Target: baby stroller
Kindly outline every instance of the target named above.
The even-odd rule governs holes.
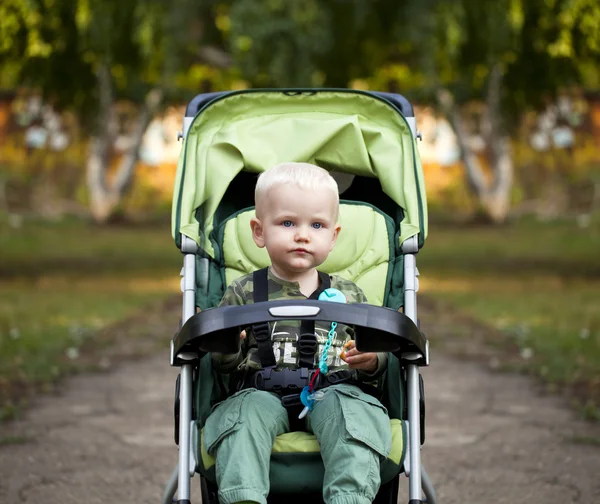
[[[415,257],[427,236],[427,208],[422,170],[416,146],[416,125],[412,106],[402,95],[348,90],[276,90],[272,89],[202,94],[195,97],[187,107],[181,136],[184,142],[179,161],[173,201],[172,222],[173,238],[184,255],[181,286],[183,294],[182,326],[171,342],[171,365],[180,367],[175,396],[175,440],[179,447],[179,461],[165,489],[162,503],[190,504],[190,477],[199,472],[203,503],[216,503],[215,461],[203,447],[203,427],[213,405],[228,395],[227,377],[212,371],[210,352],[234,353],[239,349],[239,329],[254,324],[288,319],[334,321],[355,327],[358,350],[390,352],[388,369],[380,385],[381,400],[388,409],[393,435],[393,448],[381,467],[382,484],[375,502],[396,503],[401,472],[409,476],[409,503],[436,502],[435,490],[421,464],[420,448],[424,441],[424,392],[419,367],[429,364],[428,342],[418,327],[417,310],[418,273]],[[254,190],[257,174],[283,161],[307,161],[329,170],[339,183],[341,233],[336,246],[320,270],[352,280],[365,291],[370,304],[348,305],[315,301],[274,301],[235,307],[215,308],[231,280],[269,265],[268,254],[253,243],[249,223],[254,211]],[[320,501],[324,469],[315,437],[305,431],[279,435],[272,450],[269,500],[304,493],[309,501]]]

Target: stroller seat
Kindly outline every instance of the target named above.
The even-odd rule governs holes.
[[[339,221],[342,227],[336,246],[318,270],[353,280],[365,293],[370,304],[384,306],[394,298],[389,295],[392,285],[402,285],[402,255],[395,244],[395,228],[393,220],[378,209],[368,204],[341,200]],[[270,472],[271,490],[276,493],[295,493],[318,492],[322,487],[324,470],[316,437],[306,432],[292,432],[278,436],[273,447]],[[219,265],[224,287],[241,276],[269,265],[267,250],[256,247],[251,236],[250,219],[255,215],[253,206],[242,210],[225,219],[215,231],[213,243],[216,253],[215,264]],[[401,419],[401,406],[390,420],[393,437],[392,450],[381,468],[382,483],[386,483],[401,472],[406,448],[404,443],[406,424]],[[202,432],[203,421],[198,421],[193,432],[194,438],[192,444],[197,447],[197,470],[212,483],[216,483],[214,471],[215,459],[205,451]],[[211,289],[217,288],[213,282]]]
[[[282,434],[277,436],[272,449],[270,473],[271,492],[278,494],[290,494],[319,493],[323,484],[324,469],[320,454],[320,448],[315,436],[307,432],[298,431]],[[398,419],[389,419],[392,433],[392,447],[387,459],[381,464],[381,474],[382,484],[390,481],[402,471],[402,465],[406,451],[406,447],[404,443],[406,424]],[[200,447],[197,470],[212,483],[216,483],[214,470],[216,459],[206,452],[202,436],[203,429],[200,433],[200,441],[196,437],[194,444]]]

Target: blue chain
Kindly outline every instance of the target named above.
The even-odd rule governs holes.
[[[317,374],[314,374],[310,385],[304,386],[300,395],[300,400],[305,407],[297,418],[302,419],[313,409],[315,400],[320,400],[323,395],[322,391],[313,392],[312,386]],[[333,340],[337,323],[333,321],[325,344],[320,359],[317,373],[326,375],[328,371],[327,360],[329,350]],[[333,288],[328,288],[319,295],[318,299],[321,301],[329,301],[343,303],[347,302],[346,298],[342,292]]]
[[[335,334],[335,330],[337,326],[337,322],[331,322],[331,328],[329,332],[327,341],[324,346],[319,365],[320,373],[326,375],[328,371],[327,361],[328,353],[329,349],[331,345]]]

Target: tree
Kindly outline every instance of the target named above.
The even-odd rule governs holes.
[[[387,0],[332,0],[324,3],[314,0],[237,0],[213,3],[220,28],[233,56],[248,81],[257,86],[311,86],[346,87],[352,80],[371,77],[383,67],[394,64],[402,69],[402,82],[398,88],[424,101],[436,102],[448,118],[458,137],[468,183],[480,203],[482,213],[493,222],[503,222],[510,208],[513,170],[509,139],[525,111],[538,107],[561,86],[580,81],[584,71],[588,71],[599,58],[600,5],[593,0],[411,0],[400,3]],[[486,141],[486,157],[491,176],[486,174],[481,162],[467,142],[467,123],[461,105],[474,100],[484,101],[486,107],[481,119],[481,132]]]
[[[490,221],[503,222],[509,210],[513,173],[509,139],[524,112],[536,107],[560,88],[590,75],[598,76],[597,64],[600,57],[600,5],[594,0],[345,0],[212,0],[200,3],[189,0],[133,0],[125,3],[112,0],[5,0],[0,5],[0,81],[24,79],[51,94],[57,102],[79,110],[81,118],[92,118],[89,127],[93,134],[88,176],[93,210],[98,220],[109,219],[130,184],[138,150],[133,141],[112,183],[106,175],[114,136],[113,101],[125,97],[140,104],[140,114],[133,139],[139,138],[160,96],[176,97],[172,82],[191,82],[194,65],[200,62],[237,71],[253,86],[302,87],[314,86],[345,87],[357,79],[368,79],[390,65],[400,68],[397,89],[420,101],[438,102],[458,135],[469,185]],[[486,104],[480,126],[487,145],[488,176],[466,140],[467,122],[461,105],[476,99]]]
[[[89,152],[86,169],[90,208],[93,218],[99,222],[107,222],[118,212],[123,197],[131,186],[141,141],[147,126],[164,99],[178,95],[177,83],[194,81],[186,74],[199,63],[208,61],[212,64],[228,65],[229,57],[220,49],[218,32],[212,31],[211,45],[202,44],[207,26],[213,26],[210,11],[190,0],[175,0],[167,3],[160,0],[134,0],[127,2],[112,0],[7,0],[0,5],[0,84],[6,86],[21,84],[40,88],[57,106],[75,111],[85,129],[90,133]],[[114,148],[118,125],[115,103],[119,99],[127,99],[139,104],[139,113],[131,132],[130,141],[118,164],[115,176],[109,178],[108,173],[115,154]]]
[[[151,55],[150,47],[155,45],[160,53],[160,35],[156,33],[156,21],[158,6],[150,2],[133,2],[95,1],[79,0],[75,17],[80,47],[86,55],[95,77],[96,105],[93,109],[97,120],[93,122],[86,167],[87,183],[91,214],[98,223],[106,222],[117,212],[118,206],[131,184],[143,134],[162,98],[161,77],[158,69],[160,56]],[[121,159],[115,176],[110,181],[107,175],[117,134],[117,121],[115,109],[115,90],[138,100],[141,94],[147,94],[147,98],[141,106],[130,142]],[[151,91],[147,89],[149,85],[154,87]]]
[[[553,96],[560,87],[582,82],[586,70],[600,58],[600,5],[592,0],[431,0],[407,3],[407,18],[413,20],[404,34],[411,44],[403,55],[423,72],[431,100],[435,98],[454,129],[459,142],[469,186],[479,201],[482,213],[493,222],[503,222],[509,213],[513,175],[509,139],[526,111],[540,107],[549,96]],[[481,121],[481,130],[487,145],[486,155],[492,176],[487,176],[478,157],[466,141],[467,131],[459,104],[483,98],[486,105]]]
[[[212,7],[216,15],[216,26],[220,31],[236,65],[241,69],[243,77],[255,86],[274,87],[346,87],[351,80],[372,74],[376,68],[386,62],[400,12],[395,1],[389,0],[329,0],[325,2],[318,0],[232,0],[213,2]]]

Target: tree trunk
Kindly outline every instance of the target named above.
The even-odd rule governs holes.
[[[456,135],[465,169],[467,181],[470,189],[478,199],[481,210],[486,218],[495,223],[501,223],[505,221],[510,211],[511,193],[513,182],[513,163],[508,136],[501,129],[500,94],[502,79],[502,73],[499,65],[495,65],[491,71],[488,85],[487,100],[487,112],[484,118],[483,131],[489,155],[489,164],[492,171],[491,178],[487,177],[476,154],[467,141],[468,133],[460,113],[450,92],[444,89],[438,90],[438,99]]]
[[[138,116],[132,136],[130,144],[119,163],[116,175],[112,180],[108,180],[108,171],[113,153],[113,147],[117,130],[117,123],[113,108],[114,102],[110,70],[107,65],[102,65],[98,72],[99,95],[100,95],[97,133],[91,138],[86,166],[86,170],[90,209],[94,221],[102,224],[110,221],[119,208],[123,198],[132,185],[136,164],[139,158],[139,148],[145,132],[152,118],[162,99],[162,89],[155,89],[149,92]]]

